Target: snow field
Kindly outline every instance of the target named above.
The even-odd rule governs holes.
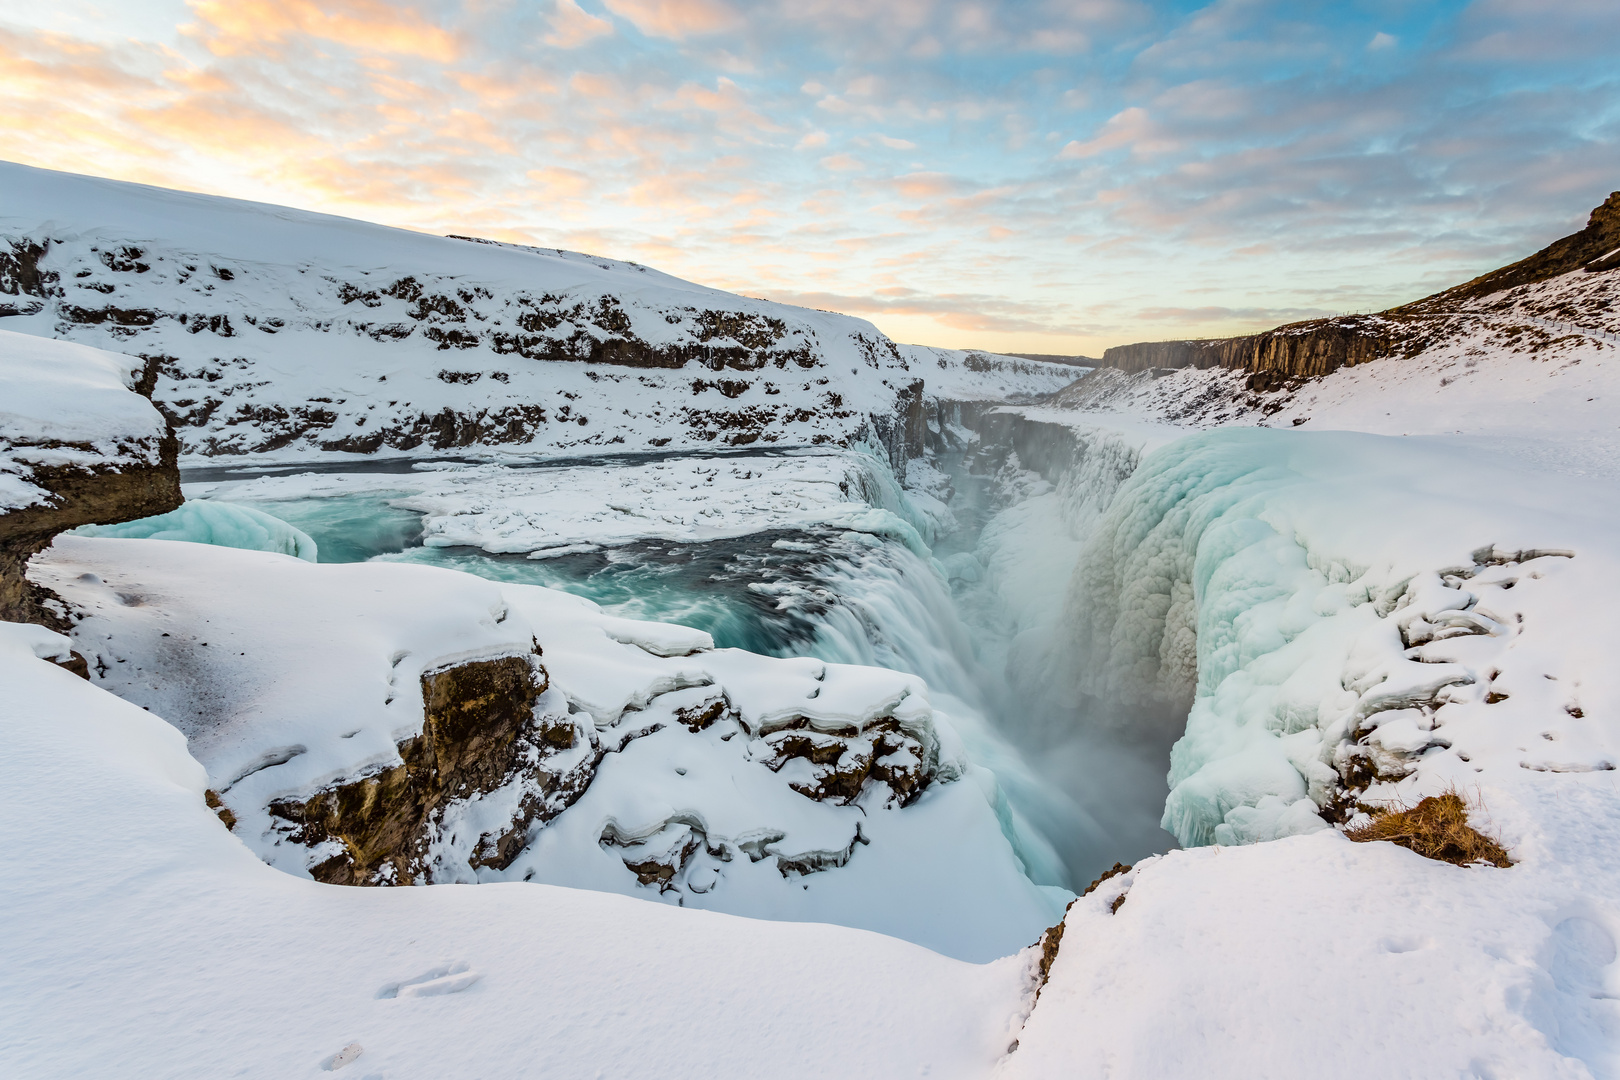
[[[0,239],[43,274],[47,295],[19,296],[11,328],[157,359],[154,398],[174,422],[187,459],[249,454],[285,460],[356,460],[376,452],[430,458],[453,452],[544,457],[579,453],[848,444],[897,414],[919,380],[931,395],[1002,401],[1048,393],[1073,380],[1075,369],[1008,357],[897,345],[864,320],[725,293],[626,262],[572,252],[432,236],[317,214],[0,164]]]
[[[64,640],[34,627],[0,626],[0,719],[9,751],[0,762],[10,872],[0,882],[0,902],[9,915],[0,974],[0,1039],[12,1075],[318,1076],[354,1043],[346,1071],[361,1077],[654,1075],[680,1077],[984,1075],[1014,1036],[1026,985],[1022,959],[972,966],[890,938],[835,926],[757,922],[543,885],[358,889],[323,886],[267,868],[203,806],[207,776],[173,726],[36,657],[63,649]]]

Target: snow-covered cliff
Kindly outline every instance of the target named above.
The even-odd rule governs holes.
[[[534,455],[847,443],[864,433],[886,444],[896,461],[922,450],[925,399],[1000,400],[1050,393],[1073,379],[1074,368],[1009,357],[897,345],[864,320],[742,297],[697,285],[639,265],[584,254],[462,238],[443,238],[282,208],[0,164],[0,313],[8,329],[96,345],[140,358],[158,408],[175,424],[186,457],[275,453],[283,458],[374,454],[423,456],[492,449]]]

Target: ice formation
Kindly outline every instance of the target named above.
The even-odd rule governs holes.
[[[82,526],[77,531],[79,535],[104,537],[173,540],[285,554],[310,562],[317,561],[317,544],[307,534],[270,514],[252,507],[221,503],[192,501],[171,512],[119,524]]]

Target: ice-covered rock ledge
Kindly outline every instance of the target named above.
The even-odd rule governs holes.
[[[123,521],[168,511],[181,503],[176,444],[157,409],[136,391],[143,373],[140,361],[89,347],[0,331],[0,618],[27,621],[59,619],[60,612],[51,610],[27,583],[23,572],[29,557],[46,546],[57,533],[86,523]]]
[[[1071,908],[1057,959],[1006,1075],[1042,1076],[1087,1060],[1079,1075],[1280,1075],[1307,1058],[1322,1075],[1400,1075],[1620,1075],[1620,904],[1613,850],[1620,839],[1620,678],[1612,661],[1617,633],[1595,609],[1620,589],[1616,501],[1609,486],[1545,475],[1448,441],[1230,429],[1185,438],[1146,456],[1103,518],[1072,585],[1080,685],[1128,699],[1192,700],[1185,734],[1174,750],[1165,825],[1193,848],[1142,863]],[[1473,823],[1508,848],[1510,868],[1447,866],[1386,843],[1354,844],[1328,823],[1454,789],[1467,800]],[[1422,1016],[1422,1039],[1389,1038]]]

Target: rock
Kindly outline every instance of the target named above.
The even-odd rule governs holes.
[[[1246,389],[1261,392],[1298,387],[1298,380],[1322,377],[1343,366],[1350,366],[1393,355],[1415,355],[1457,324],[1456,316],[1483,297],[1574,272],[1603,273],[1620,269],[1620,194],[1618,190],[1592,211],[1586,228],[1551,244],[1530,257],[1434,295],[1377,314],[1336,317],[1292,323],[1258,334],[1222,339],[1199,339],[1135,343],[1106,349],[1101,365],[1131,373],[1154,369],[1223,368],[1251,372]]]
[[[27,561],[62,532],[85,524],[122,522],[174,510],[183,502],[177,465],[178,442],[153,406],[136,393],[146,372],[129,358],[85,347],[0,331],[0,620],[39,623],[64,630],[65,610],[47,591],[25,580]],[[27,260],[0,263],[0,286],[30,283]]]
[[[537,756],[562,742],[558,732],[534,723],[534,706],[550,682],[536,654],[471,661],[426,672],[421,677],[425,714],[422,733],[398,744],[401,763],[369,776],[331,787],[303,801],[282,800],[270,804],[271,814],[299,825],[295,840],[310,846],[336,841],[344,849],[311,869],[316,880],[351,885],[407,884],[426,871],[427,847],[437,818],[448,803],[499,788],[524,766],[530,750]],[[484,859],[485,864],[503,868],[517,854],[537,807],[530,806],[515,818]]]

